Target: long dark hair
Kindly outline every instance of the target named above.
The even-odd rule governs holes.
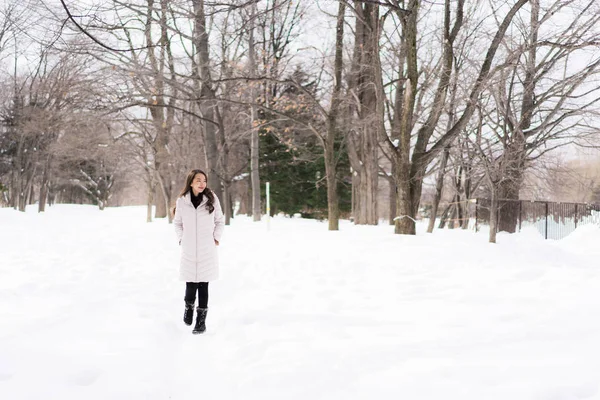
[[[198,174],[202,174],[208,182],[207,174],[203,171],[198,169],[194,169],[189,172],[186,179],[185,185],[179,195],[180,198],[188,194],[187,193],[191,191],[191,185],[195,176]],[[214,211],[214,195],[211,189],[206,186],[202,194],[207,197],[206,209],[211,213]],[[175,207],[172,212],[175,213]]]

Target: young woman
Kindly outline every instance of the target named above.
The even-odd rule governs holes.
[[[198,300],[196,324],[193,330],[193,334],[200,334],[206,331],[205,323],[208,307],[208,283],[218,278],[218,260],[216,247],[220,241],[224,226],[224,216],[218,198],[207,186],[207,176],[205,172],[195,169],[188,174],[185,185],[176,202],[174,221],[175,230],[181,247],[180,279],[186,282],[184,321],[186,325],[192,325],[194,312],[194,307],[197,293]]]

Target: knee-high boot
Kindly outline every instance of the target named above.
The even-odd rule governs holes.
[[[208,308],[202,308],[198,307],[196,308],[197,312],[197,317],[195,326],[193,330],[193,334],[201,334],[205,332],[206,331],[206,327],[205,322]]]
[[[193,320],[194,308],[194,303],[191,303],[187,301],[185,303],[185,308],[183,320],[186,325],[192,325]]]

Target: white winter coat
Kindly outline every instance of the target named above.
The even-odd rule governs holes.
[[[205,195],[202,202],[196,209],[192,203],[189,191],[185,196],[181,197],[177,200],[174,221],[175,230],[181,246],[180,280],[188,282],[207,282],[217,279],[219,274],[217,247],[214,240],[220,241],[224,226],[224,217],[218,198],[214,194],[214,210],[210,215],[206,207],[207,199]]]

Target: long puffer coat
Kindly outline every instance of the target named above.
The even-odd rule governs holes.
[[[177,200],[174,221],[175,230],[181,245],[180,280],[188,282],[207,282],[217,279],[219,275],[217,247],[214,240],[220,241],[224,226],[224,216],[218,198],[214,194],[214,210],[210,214],[206,207],[207,199],[205,195],[201,204],[196,208],[192,205],[190,192]]]

